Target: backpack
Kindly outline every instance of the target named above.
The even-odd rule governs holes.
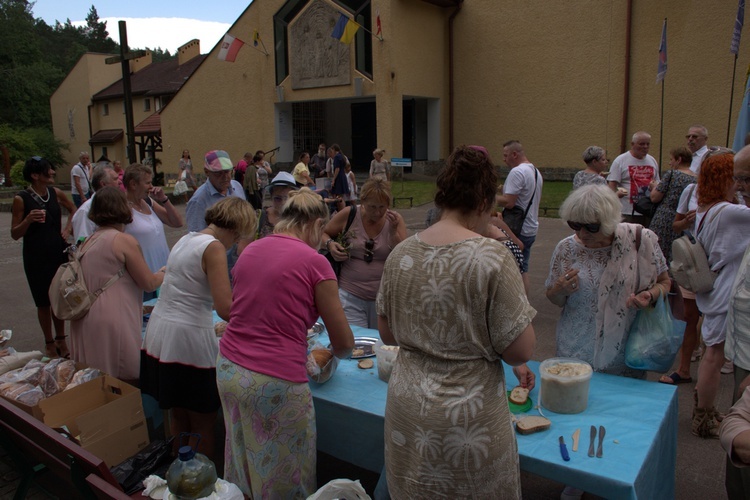
[[[50,285],[49,296],[52,311],[57,318],[64,320],[78,320],[85,316],[100,294],[116,282],[125,272],[124,266],[99,289],[93,293],[89,293],[84,277],[81,262],[83,255],[99,241],[98,236],[84,249],[80,249],[74,245],[67,249],[70,262],[60,265]]]
[[[708,217],[709,208],[698,227],[695,236],[689,231],[683,231],[683,235],[672,242],[672,260],[670,264],[670,272],[677,283],[684,288],[695,293],[703,293],[712,290],[718,273],[711,270],[708,261],[707,253],[697,238],[703,224]],[[722,205],[711,219],[712,222],[727,205]]]

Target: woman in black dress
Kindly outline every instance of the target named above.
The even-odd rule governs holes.
[[[30,183],[27,189],[20,192],[14,197],[12,211],[11,236],[15,241],[23,236],[23,255],[24,269],[37,310],[38,319],[44,335],[47,355],[51,357],[60,356],[69,357],[63,321],[52,314],[48,293],[50,284],[59,266],[68,260],[64,251],[67,246],[66,240],[71,235],[72,225],[72,217],[76,209],[74,205],[60,189],[54,187],[55,177],[55,169],[49,161],[38,156],[34,156],[27,161],[23,170],[24,179]],[[69,214],[65,228],[61,227],[61,205],[67,209]],[[53,339],[52,330],[54,324],[56,335]]]

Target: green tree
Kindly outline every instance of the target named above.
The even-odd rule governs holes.
[[[151,50],[152,54],[152,59],[153,63],[166,61],[177,57],[177,53],[171,55],[169,50],[164,51],[160,46],[155,49],[151,49],[147,47],[145,50]]]
[[[107,21],[100,22],[96,7],[92,5],[86,18],[86,25],[83,29],[83,33],[86,39],[86,45],[89,52],[112,53],[118,52],[119,44],[111,39],[107,30]]]
[[[62,155],[62,150],[67,150],[69,145],[56,139],[50,130],[46,128],[37,128],[21,129],[13,127],[7,124],[0,124],[0,144],[8,148],[9,155],[11,164],[26,161],[30,156],[38,155],[47,158],[54,165],[59,165],[63,163],[64,159]]]

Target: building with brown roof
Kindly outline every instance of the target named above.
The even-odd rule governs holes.
[[[518,138],[536,166],[583,168],[581,153],[593,143],[605,148],[612,158],[628,148],[631,135],[640,129],[652,133],[652,153],[656,158],[662,146],[666,164],[670,148],[685,144],[684,134],[691,124],[702,123],[709,129],[711,145],[725,143],[733,59],[729,49],[737,8],[736,2],[712,2],[708,11],[688,7],[680,0],[649,1],[583,0],[572,2],[525,2],[496,0],[257,0],[252,1],[227,32],[245,42],[233,63],[219,60],[219,42],[162,114],[163,148],[168,161],[164,169],[177,170],[175,160],[186,147],[197,157],[210,149],[224,148],[236,162],[247,151],[279,149],[274,161],[293,162],[302,149],[315,153],[319,142],[338,142],[357,170],[367,170],[373,148],[385,148],[387,157],[405,157],[428,162],[446,158],[454,145],[485,144],[496,162],[502,162],[502,143]],[[655,83],[663,18],[668,17],[668,68],[664,97],[664,137],[659,141],[661,86]],[[379,11],[383,41],[360,29],[349,46],[330,36],[341,12],[375,33]],[[734,84],[733,133],[744,89],[744,78],[739,76]],[[750,60],[745,39],[738,57],[738,75],[744,74]],[[253,34],[257,29],[263,43],[254,48]]]
[[[126,152],[127,139],[126,134],[125,102],[120,64],[106,64],[105,59],[112,56],[98,54],[84,54],[52,96],[50,100],[54,134],[57,138],[70,144],[70,150],[66,155],[67,167],[61,170],[59,178],[65,182],[69,167],[77,163],[80,152],[88,151],[94,161],[102,156],[128,164]],[[204,59],[200,52],[200,45],[197,39],[189,42],[179,48],[176,59],[154,63],[150,52],[130,62],[132,103],[135,129],[136,157],[131,161],[141,161],[148,156],[157,156],[162,149],[160,112],[173,97]]]

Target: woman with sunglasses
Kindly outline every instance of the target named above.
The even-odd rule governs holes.
[[[263,209],[260,214],[257,237],[259,239],[274,233],[275,224],[280,220],[283,207],[287,200],[291,191],[299,189],[292,174],[282,171],[273,178],[267,189],[270,191],[272,205]]]
[[[59,266],[69,260],[64,251],[67,246],[66,240],[72,233],[72,218],[77,208],[60,189],[54,187],[55,179],[55,167],[47,160],[38,156],[33,156],[24,164],[23,177],[30,185],[14,197],[12,208],[11,237],[15,240],[23,238],[23,259],[24,269],[37,311],[38,320],[44,336],[47,356],[52,357],[60,356],[69,357],[64,325],[64,321],[54,316],[51,310],[48,292],[50,284]],[[66,226],[62,227],[60,206],[65,207],[69,214]],[[53,324],[56,334],[54,338],[52,332]]]
[[[348,320],[350,324],[373,329],[378,327],[377,316],[375,312],[375,302],[385,262],[394,247],[406,238],[406,226],[402,216],[389,208],[392,198],[389,183],[382,178],[372,178],[365,182],[360,192],[361,203],[355,210],[355,215],[349,230],[338,240],[346,242],[348,248],[334,240],[346,227],[352,207],[348,207],[338,212],[325,227],[326,239],[325,246],[335,260],[342,263],[339,281],[339,296]]]
[[[563,309],[557,325],[557,356],[581,359],[591,364],[595,371],[637,378],[642,378],[646,373],[625,366],[625,348],[629,329],[638,309],[646,308],[655,303],[660,295],[666,296],[670,283],[666,262],[658,245],[658,239],[655,234],[639,225],[621,222],[621,206],[616,194],[606,186],[587,185],[574,190],[563,203],[560,209],[560,216],[575,233],[559,242],[552,255],[549,274],[545,284],[547,299]]]

